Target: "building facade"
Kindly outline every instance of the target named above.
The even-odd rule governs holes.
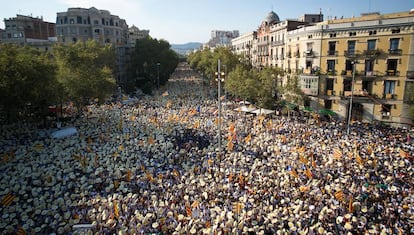
[[[110,44],[114,45],[116,51],[118,71],[115,75],[117,82],[121,87],[127,83],[127,75],[126,68],[129,61],[129,44],[128,37],[129,33],[126,21],[118,16],[112,15],[108,10],[99,10],[94,7],[89,8],[70,8],[65,12],[57,12],[56,27],[57,40],[59,43],[68,44],[75,43],[79,41],[84,42],[88,40],[94,40],[103,45],[106,44]]]
[[[43,21],[43,18],[37,18],[29,16],[19,15],[11,18],[4,19],[5,29],[1,31],[1,43],[10,43],[17,44],[22,46],[27,45],[46,51],[50,50],[53,44],[56,40],[56,35],[55,33],[56,29],[54,23],[48,22]]]
[[[413,118],[409,112],[414,103],[414,12],[402,12],[383,15],[376,13],[361,14],[361,16],[343,19],[323,20],[323,14],[306,14],[297,20],[289,20],[279,21],[276,14],[270,13],[261,24],[257,32],[257,39],[252,41],[250,57],[252,65],[257,68],[269,66],[282,68],[285,72],[285,79],[297,77],[302,90],[309,98],[305,105],[317,110],[328,109],[337,113],[340,118],[347,119],[351,116],[351,120],[366,122],[374,122],[378,121],[393,124],[413,124]],[[237,38],[232,46],[236,53],[241,54],[240,46],[236,46]]]
[[[231,44],[232,45],[232,49],[236,54],[241,55],[244,59],[246,63],[251,64],[252,62],[252,52],[254,43],[257,38],[257,33],[258,32],[254,31],[242,35],[236,38],[232,39]]]
[[[231,46],[231,43],[232,39],[239,37],[240,35],[238,30],[228,31],[217,30],[213,30],[212,32],[211,30],[211,39],[203,46],[206,47],[213,48],[223,46]]]
[[[141,30],[137,27],[134,25],[128,29],[129,33],[128,40],[129,40],[129,44],[131,47],[135,47],[136,40],[143,39],[149,37],[149,30]]]

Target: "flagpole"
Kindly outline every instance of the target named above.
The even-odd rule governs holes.
[[[221,153],[221,89],[220,66],[220,59],[218,59],[218,72],[217,76],[218,80],[218,142],[219,156]]]

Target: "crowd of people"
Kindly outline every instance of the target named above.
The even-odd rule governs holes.
[[[0,230],[5,234],[25,233],[30,234],[62,234],[77,233],[81,223],[93,234],[394,234],[414,233],[413,129],[358,123],[353,123],[349,135],[343,122],[313,120],[313,116],[258,116],[235,111],[229,106],[224,107],[221,121],[217,116],[217,98],[211,96],[200,75],[181,63],[161,93],[156,96],[144,96],[134,102],[121,102],[103,105],[90,105],[82,116],[67,124],[77,128],[79,134],[62,138],[39,137],[38,130],[22,122],[2,126],[0,148],[2,156],[0,188],[1,217]],[[222,146],[218,148],[218,125],[220,121]]]

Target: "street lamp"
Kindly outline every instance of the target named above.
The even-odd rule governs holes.
[[[157,92],[159,95],[159,74],[160,70],[159,72],[160,68],[160,62],[158,62],[157,65]]]
[[[351,86],[351,95],[349,103],[348,119],[347,124],[347,135],[349,135],[350,129],[350,125],[352,113],[353,99],[354,84],[355,76],[355,66],[356,68],[357,61],[353,61],[351,62],[353,66]]]
[[[225,73],[220,71],[220,58],[218,61],[218,70],[219,71],[215,72],[216,78],[217,83],[218,81],[218,142],[219,156],[221,153],[221,82],[224,82],[224,79]]]

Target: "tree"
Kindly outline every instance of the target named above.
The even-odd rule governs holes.
[[[39,117],[47,114],[49,104],[54,104],[58,91],[58,85],[55,74],[56,69],[56,65],[50,55],[29,47],[21,47],[9,44],[0,44],[0,104],[7,117],[7,121],[12,121],[12,118],[16,118],[20,115],[29,113]]]
[[[300,88],[298,84],[298,79],[297,75],[294,75],[294,76],[287,80],[287,83],[285,87],[283,87],[282,92],[283,97],[287,102],[298,105],[302,105],[306,96]]]
[[[63,97],[63,101],[68,100],[74,101],[79,111],[82,106],[88,103],[91,99],[98,98],[101,102],[108,98],[114,92],[116,85],[113,73],[115,64],[116,64],[114,48],[110,45],[102,46],[93,40],[85,42],[79,42],[75,44],[67,45],[57,45],[54,49],[54,53],[58,67],[58,81],[61,83],[64,90]]]
[[[135,48],[131,56],[132,60],[130,68],[130,76],[137,79],[137,83],[133,86],[128,88],[129,91],[134,90],[136,86],[150,93],[153,87],[156,87],[159,72],[159,80],[160,86],[164,85],[177,66],[179,61],[178,55],[172,50],[170,45],[167,41],[154,39],[147,37],[149,38],[140,39],[136,41]]]

